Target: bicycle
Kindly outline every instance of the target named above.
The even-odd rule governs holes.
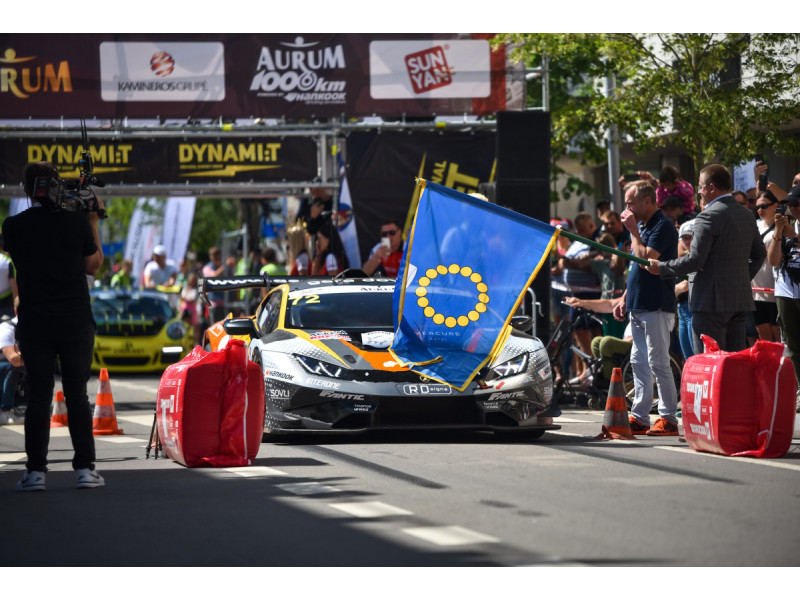
[[[602,372],[602,359],[595,357],[584,352],[571,342],[572,334],[576,330],[574,322],[570,320],[562,320],[555,329],[548,343],[547,347],[551,370],[555,373],[555,367],[560,364],[563,352],[568,348],[585,362],[588,374],[583,383],[571,384],[568,376],[559,377],[554,381],[553,394],[555,399],[561,404],[574,404],[588,407],[595,410],[601,410],[605,408],[607,397],[607,390],[598,387],[597,383],[603,381]],[[577,307],[572,307],[579,317],[583,316],[602,328],[603,322],[593,312]]]

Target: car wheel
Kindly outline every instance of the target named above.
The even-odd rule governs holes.
[[[634,398],[634,385],[632,367],[629,359],[626,360],[622,368],[622,381],[625,392],[627,405],[630,412]],[[680,386],[681,382],[682,368],[678,360],[670,353],[670,364],[678,396],[678,401],[680,401]],[[658,393],[657,386],[655,382],[655,377],[653,374],[653,403],[650,411],[652,415],[658,413]]]

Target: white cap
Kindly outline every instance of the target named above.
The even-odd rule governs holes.
[[[693,236],[694,232],[694,226],[695,228],[694,220],[690,220],[685,222],[680,226],[679,231],[679,237],[688,236]]]
[[[153,252],[154,255],[162,256],[166,256],[167,252],[165,246],[159,244],[154,247]]]

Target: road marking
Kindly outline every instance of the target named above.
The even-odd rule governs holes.
[[[94,436],[96,440],[101,440],[112,443],[119,444],[132,443],[141,444],[145,445],[149,443],[149,439],[146,439],[133,436],[121,435],[114,435],[110,436]]]
[[[122,416],[117,416],[118,421],[131,422],[129,423],[150,426],[151,428],[155,417],[151,414],[149,415],[133,415],[121,417]]]
[[[303,482],[299,483],[280,484],[276,486],[293,494],[300,495],[313,495],[342,492],[340,489],[315,482]]]
[[[572,437],[583,438],[587,436],[581,434],[565,432],[560,430],[548,430],[545,435],[555,435],[567,437]]]
[[[112,390],[113,392],[113,387],[120,387],[128,389],[142,391],[156,395],[158,388],[150,385],[138,383],[122,381],[117,380],[111,383]]]
[[[223,469],[224,471],[235,474],[242,477],[249,477],[282,476],[288,475],[285,472],[265,466],[247,466],[245,467],[232,467]]]
[[[408,534],[439,546],[448,546],[467,545],[481,543],[499,543],[500,539],[458,526],[442,526],[440,527],[423,527],[402,529],[402,531]]]
[[[9,453],[0,453],[0,468],[7,466],[9,464],[16,463],[27,458],[25,452],[11,452]]]
[[[636,487],[649,487],[668,486],[696,484],[701,482],[690,477],[685,476],[666,474],[661,475],[622,477],[607,477],[605,481]]]
[[[596,420],[577,419],[566,417],[557,417],[553,419],[555,423],[594,423],[599,422]]]
[[[800,465],[789,464],[778,461],[751,457],[736,457],[704,452],[699,452],[689,448],[669,446],[654,446],[655,448],[691,454],[700,455],[705,458],[708,457],[738,461],[739,462],[746,461],[752,464],[768,466],[790,470],[800,471]]]
[[[375,518],[391,516],[408,515],[414,514],[410,511],[378,501],[373,502],[361,502],[339,503],[329,504],[329,506],[359,518]]]

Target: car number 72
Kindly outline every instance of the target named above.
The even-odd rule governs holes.
[[[292,306],[296,306],[301,300],[305,304],[315,303],[319,303],[319,295],[309,295],[307,296],[301,296],[294,298],[291,302]]]

